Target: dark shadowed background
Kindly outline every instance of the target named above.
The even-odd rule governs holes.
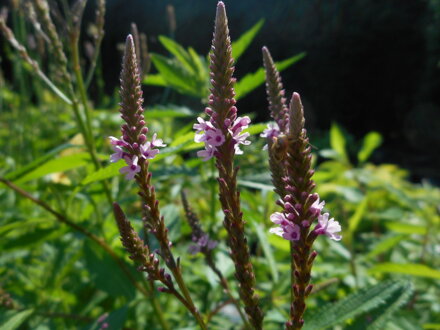
[[[429,178],[438,183],[440,178],[440,92],[440,2],[436,0],[388,1],[354,0],[297,0],[293,1],[279,0],[266,1],[243,0],[226,2],[232,39],[236,39],[260,19],[265,18],[265,24],[255,40],[237,64],[235,75],[239,78],[261,66],[261,46],[267,45],[276,61],[304,51],[308,54],[305,58],[282,73],[284,83],[289,95],[293,90],[301,93],[306,109],[307,127],[315,132],[328,130],[332,122],[337,122],[357,139],[373,129],[383,134],[385,143],[373,160],[380,162],[393,162],[411,170],[414,180]],[[137,23],[140,31],[148,34],[150,51],[169,55],[156,39],[160,35],[170,35],[166,6],[175,6],[176,29],[173,38],[185,47],[192,46],[200,55],[208,52],[213,29],[216,0],[177,0],[173,1],[151,0],[108,0],[102,62],[107,94],[113,94],[118,82],[121,54],[117,47],[129,32],[131,22]],[[258,120],[268,120],[264,88],[260,87],[238,103],[240,113],[255,112]],[[158,102],[164,89],[145,86],[145,98],[148,105]],[[201,112],[204,108],[198,101],[173,93],[169,101],[184,103]],[[85,20],[94,21],[94,0],[87,5]]]

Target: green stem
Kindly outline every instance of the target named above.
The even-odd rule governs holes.
[[[233,296],[228,284],[227,280],[220,271],[215,264],[214,260],[213,260],[211,252],[209,252],[205,254],[206,264],[207,262],[207,264],[217,276],[219,279],[220,283],[231,301],[235,306],[240,315],[241,318],[243,322],[245,330],[246,329],[252,329],[252,328],[247,319],[241,308],[238,300]]]
[[[148,281],[149,290],[152,294],[151,295],[151,302],[155,315],[157,318],[163,330],[169,330],[171,329],[166,320],[162,312],[162,310],[158,301],[155,294],[155,289],[154,284],[152,281]]]
[[[96,154],[96,149],[94,141],[92,127],[91,122],[90,109],[88,105],[88,100],[80,65],[78,44],[79,38],[79,31],[74,31],[71,37],[71,42],[73,69],[76,79],[77,85],[85,115],[85,127],[83,127],[85,134],[85,138],[88,142],[88,150],[90,154],[96,170],[101,168],[101,164],[100,164]],[[105,194],[108,201],[111,206],[113,201],[111,195],[109,187],[106,181],[103,181],[102,183]],[[78,112],[78,107],[76,107]]]
[[[184,297],[188,304],[188,308],[192,314],[195,318],[201,329],[205,330],[207,327],[202,317],[196,307],[190,295],[190,293],[185,284],[178,265],[176,267],[171,269],[171,270],[178,285]]]
[[[63,93],[59,88],[55,86],[49,78],[40,70],[36,72],[42,81],[59,97],[63,100],[66,104],[71,105],[73,104],[72,100]]]

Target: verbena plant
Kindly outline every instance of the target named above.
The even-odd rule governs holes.
[[[34,2],[37,15],[33,25],[50,40],[61,75],[45,73],[2,20],[0,26],[6,38],[37,76],[71,108],[83,139],[78,146],[62,145],[27,165],[5,174],[1,182],[25,198],[18,199],[6,189],[1,196],[6,212],[0,233],[8,238],[2,241],[0,302],[3,307],[0,319],[7,329],[25,325],[33,329],[39,324],[58,328],[75,327],[82,323],[87,328],[198,328],[300,328],[319,329],[341,324],[351,328],[412,327],[420,316],[427,328],[439,320],[426,311],[426,303],[435,307],[439,275],[433,257],[437,241],[439,190],[426,185],[419,187],[406,181],[404,172],[393,165],[371,165],[366,161],[382,139],[374,131],[365,137],[354,166],[347,146],[347,137],[336,124],[330,130],[330,149],[320,151],[321,156],[331,160],[318,164],[318,172],[314,174],[312,151],[304,126],[304,114],[299,94],[294,93],[288,103],[285,98],[280,75],[267,49],[263,49],[269,110],[274,121],[268,125],[251,125],[249,116],[240,117],[235,106],[234,60],[223,2],[218,4],[213,43],[209,57],[211,86],[204,115],[197,117],[196,123],[186,124],[198,115],[189,109],[172,106],[143,110],[141,80],[148,67],[148,53],[141,49],[142,39],[134,25],[126,42],[120,90],[122,126],[122,137],[110,137],[112,166],[103,166],[107,156],[98,153],[103,135],[110,135],[120,118],[108,118],[107,112],[91,111],[91,103],[87,98],[88,74],[95,69],[98,56],[95,51],[88,72],[76,67],[81,16],[85,1],[64,9],[68,19],[67,36],[56,30],[46,1],[38,0]],[[382,280],[385,274],[397,273],[415,276],[418,281]],[[326,199],[334,216],[345,224],[342,238],[339,224],[325,212],[322,198]],[[137,266],[137,272],[126,260],[117,237],[118,230],[124,246]],[[35,205],[39,206],[63,225],[54,230],[51,221]],[[207,69],[203,85],[196,97],[205,98]],[[97,15],[97,23],[103,16],[104,4],[101,0]],[[200,148],[199,159],[188,157],[191,151]],[[46,175],[71,170],[66,177]],[[184,53],[171,51],[179,62]],[[263,131],[261,140],[250,137]],[[95,40],[98,50],[102,31]],[[317,239],[319,235],[329,236],[330,240]],[[119,180],[119,171],[129,180]],[[164,44],[177,46],[163,37]],[[66,41],[74,52],[66,52]],[[164,140],[157,138],[160,131]]]

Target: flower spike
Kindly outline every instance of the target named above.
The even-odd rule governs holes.
[[[263,313],[259,306],[259,299],[255,292],[255,277],[246,238],[244,232],[244,225],[243,214],[241,210],[239,193],[237,187],[237,177],[238,169],[234,167],[234,156],[243,153],[239,146],[251,144],[247,139],[250,134],[241,132],[250,124],[250,117],[238,117],[237,112],[234,87],[235,82],[231,43],[229,35],[228,22],[224,3],[220,1],[217,6],[214,31],[210,56],[210,70],[211,84],[209,100],[209,107],[204,110],[209,117],[209,122],[198,117],[198,123],[193,126],[196,131],[195,142],[205,142],[205,150],[198,152],[198,156],[207,160],[215,156],[216,166],[219,172],[219,190],[220,200],[224,213],[224,225],[228,233],[228,244],[231,251],[231,257],[235,265],[235,275],[239,283],[239,293],[250,322],[257,330],[262,328]]]
[[[287,107],[280,75],[275,66],[268,50],[265,46],[263,52],[263,58],[266,71],[266,89],[270,113],[275,122],[265,130],[262,136],[268,140],[269,165],[275,190],[280,197],[277,204],[283,207],[282,212],[275,212],[269,219],[277,226],[270,229],[270,233],[275,234],[291,242],[292,271],[291,276],[292,285],[291,290],[292,303],[290,313],[290,318],[286,323],[286,329],[301,329],[304,323],[303,316],[306,306],[305,300],[313,288],[310,283],[313,261],[317,253],[311,249],[315,239],[320,235],[325,235],[334,240],[340,240],[341,226],[333,218],[329,220],[329,213],[322,213],[325,202],[319,200],[319,195],[312,192],[315,186],[312,177],[314,172],[311,166],[311,149],[305,128],[304,111],[299,93],[293,93],[288,107]],[[311,229],[312,224],[317,221],[319,222],[312,231]]]

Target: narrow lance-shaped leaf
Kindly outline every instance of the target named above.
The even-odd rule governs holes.
[[[260,19],[255,25],[250,28],[250,29],[240,36],[240,38],[232,43],[232,57],[237,61],[240,56],[245,52],[256,36],[261,29],[264,23],[264,19]]]
[[[264,83],[265,79],[265,75],[264,68],[260,67],[256,72],[248,74],[238,81],[235,86],[236,94],[236,98],[237,100],[243,97],[252,91],[256,88]],[[275,63],[277,70],[281,72],[300,60],[305,57],[306,53],[301,53],[296,55],[282,61]]]

